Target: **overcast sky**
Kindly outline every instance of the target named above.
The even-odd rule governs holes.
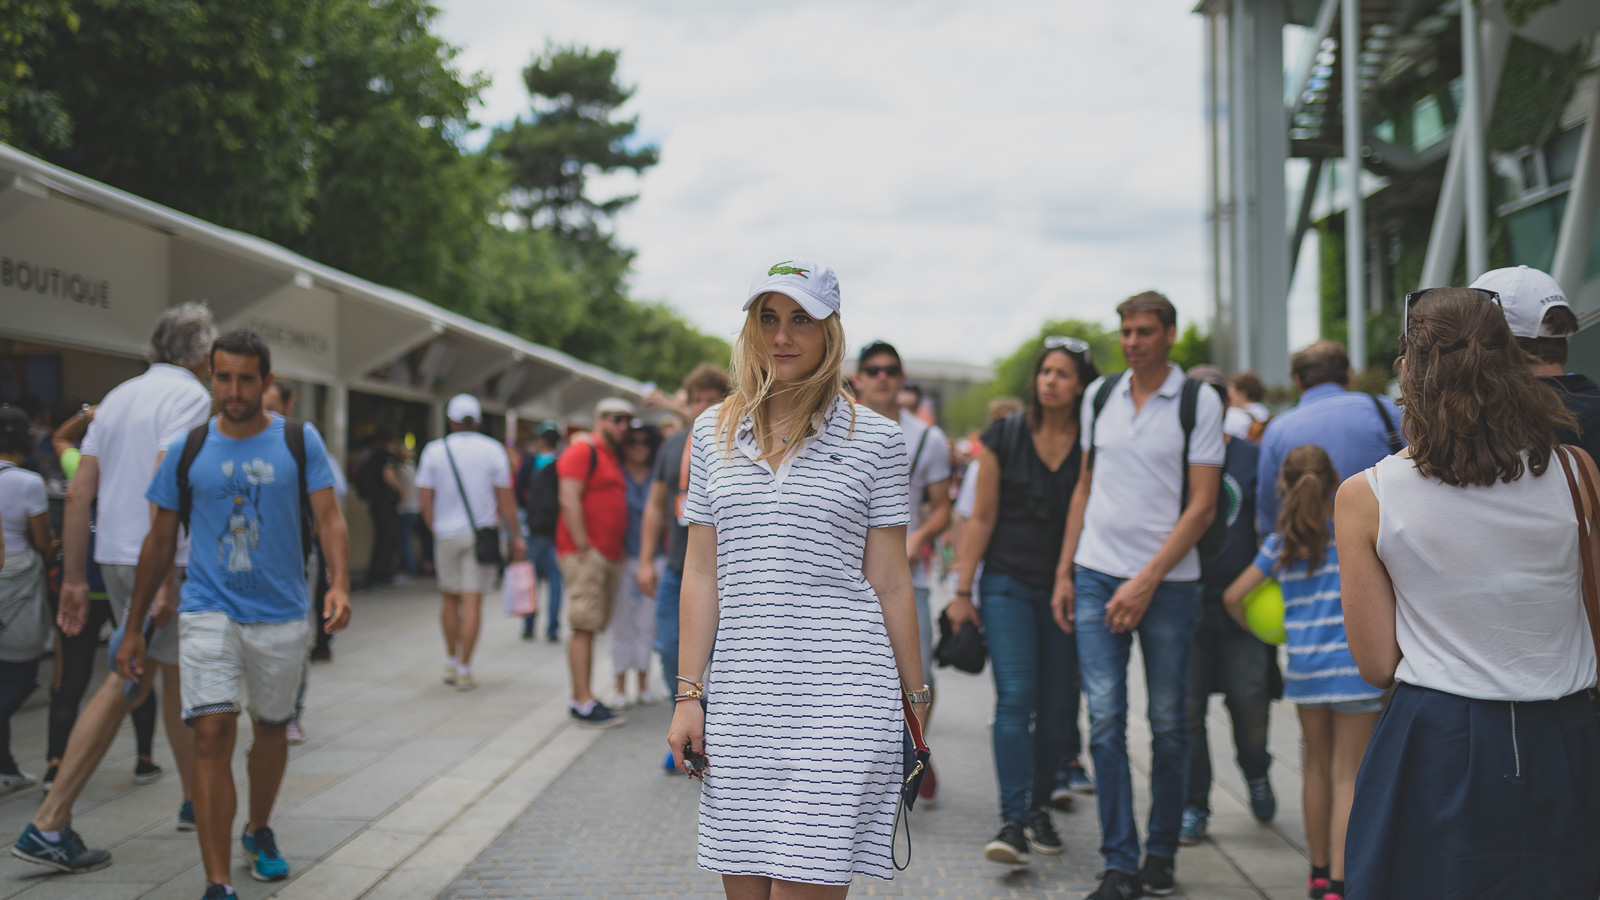
[[[440,0],[442,36],[462,49],[459,65],[494,78],[477,118],[486,125],[508,121],[529,107],[519,70],[549,41],[621,50],[621,80],[638,88],[624,114],[638,115],[641,137],[661,148],[661,163],[641,179],[607,180],[598,192],[638,191],[642,198],[616,222],[621,242],[638,250],[633,296],[667,301],[708,332],[732,335],[748,282],[774,262],[808,254],[836,268],[842,288],[842,318],[853,345],[889,338],[909,357],[990,363],[1051,317],[1077,316],[1112,323],[1115,302],[1142,289],[1158,288],[1175,300],[1182,323],[1206,316],[1201,21],[1191,0],[1138,0],[1134,3],[914,0],[784,2],[612,0]]]

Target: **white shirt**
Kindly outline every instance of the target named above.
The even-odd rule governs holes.
[[[1422,476],[1409,458],[1389,456],[1364,473],[1379,503],[1379,531],[1375,548],[1392,581],[1396,601],[1395,630],[1402,657],[1395,675],[1399,681],[1475,699],[1529,701],[1558,699],[1596,684],[1596,660],[1581,596],[1581,563],[1574,506],[1560,461],[1554,458],[1543,477],[1526,473],[1514,482],[1456,488]]]
[[[474,529],[494,526],[498,518],[497,488],[512,485],[506,450],[495,439],[477,432],[453,432],[444,439],[431,442],[423,449],[417,469],[415,487],[432,489],[434,493],[432,530],[437,538],[447,538],[466,533]],[[464,506],[462,492],[450,467],[450,455],[454,460],[469,503]],[[472,517],[468,520],[467,505],[471,507]],[[447,441],[450,453],[447,457],[445,446]]]
[[[188,432],[208,419],[212,404],[210,393],[189,370],[160,362],[142,374],[115,387],[100,403],[82,445],[82,455],[98,457],[99,472],[95,559],[99,564],[136,565],[150,522],[150,507],[144,496],[155,472],[158,454],[173,445],[178,453]],[[181,530],[176,565],[187,565],[188,540]]]
[[[1215,390],[1203,387],[1197,395],[1196,414],[1187,461],[1182,459],[1183,435],[1179,419],[1180,394],[1185,378],[1183,370],[1173,363],[1164,384],[1136,411],[1131,395],[1132,374],[1122,375],[1095,425],[1092,400],[1106,379],[1098,379],[1085,390],[1080,433],[1086,443],[1093,436],[1095,454],[1090,497],[1074,563],[1116,578],[1133,578],[1158,552],[1180,518],[1184,465],[1223,466],[1223,403]],[[1191,547],[1164,580],[1195,581],[1201,576],[1198,553]]]
[[[1262,403],[1252,402],[1243,407],[1228,407],[1224,413],[1223,427],[1224,433],[1237,438],[1248,439],[1251,426],[1258,422],[1265,422],[1271,418],[1270,410]]]
[[[10,555],[26,552],[31,546],[31,517],[47,512],[48,504],[44,479],[39,474],[7,462],[0,462],[0,523],[3,527],[5,552]]]
[[[908,460],[915,460],[910,473],[908,534],[920,527],[924,488],[950,478],[949,449],[946,437],[938,427],[928,425],[903,409],[898,420],[903,432]],[[927,566],[920,561],[912,566],[913,588],[927,588]],[[918,458],[919,444],[922,452]]]
[[[979,460],[975,457],[966,465],[963,478],[954,505],[954,512],[964,518],[971,518],[975,508]]]

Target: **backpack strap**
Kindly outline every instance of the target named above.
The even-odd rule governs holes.
[[[305,431],[306,423],[300,420],[286,419],[284,429],[285,441],[297,468],[299,519],[302,556],[307,557],[311,551],[314,514],[309,501]]]
[[[1189,496],[1189,457],[1192,433],[1196,423],[1198,396],[1203,383],[1195,379],[1185,378],[1180,395],[1179,416],[1180,424],[1183,434],[1183,451],[1180,460],[1182,475],[1182,484],[1180,498],[1180,513],[1186,507]]]
[[[911,461],[910,470],[911,475],[914,477],[919,463],[927,442],[929,433],[933,430],[929,427],[924,429],[913,457]]]
[[[1095,448],[1098,418],[1107,404],[1113,392],[1123,376],[1123,371],[1106,377],[1092,399],[1092,412],[1090,433],[1086,453],[1086,466],[1092,473],[1095,457]]]
[[[1379,397],[1374,394],[1368,394],[1384,425],[1386,440],[1391,454],[1398,454],[1403,448],[1401,437],[1391,416]]]
[[[194,461],[207,439],[211,423],[209,418],[189,431],[181,451],[176,472],[179,502],[178,510],[180,526],[185,533],[189,533],[192,508],[192,489],[189,477],[190,470]]]

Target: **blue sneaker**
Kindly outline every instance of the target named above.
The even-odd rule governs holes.
[[[1095,794],[1095,785],[1084,767],[1075,761],[1065,766],[1066,783],[1069,789],[1076,793],[1090,795]]]
[[[260,881],[277,881],[288,877],[289,866],[278,851],[272,829],[265,825],[253,832],[246,831],[241,834],[241,842],[250,863],[250,872],[253,878]]]
[[[673,753],[669,751],[666,755],[663,762],[663,767],[666,773],[670,775],[678,773],[678,768],[676,764],[675,757]]]
[[[177,819],[176,826],[177,830],[191,832],[196,830],[196,823],[194,813],[193,804],[191,800],[186,800],[181,804]]]
[[[620,726],[626,722],[626,718],[598,701],[594,701],[593,705],[588,713],[582,713],[575,707],[569,705],[569,716],[580,727],[602,729]]]
[[[1251,778],[1247,779],[1250,807],[1253,815],[1260,823],[1269,823],[1275,816],[1277,806],[1274,792],[1267,776],[1263,776],[1259,778]]]
[[[78,834],[69,826],[60,829],[57,840],[51,842],[30,821],[12,848],[12,854],[20,859],[71,874],[75,874],[98,870],[111,865],[111,855],[109,851],[88,849]]]
[[[201,900],[228,900],[237,896],[233,891],[230,886],[216,883],[209,883],[207,889]]]
[[[1206,811],[1190,807],[1185,807],[1182,813],[1179,841],[1180,845],[1191,846],[1200,843],[1206,835],[1208,828],[1208,815]]]

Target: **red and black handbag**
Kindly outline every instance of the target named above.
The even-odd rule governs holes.
[[[923,737],[920,722],[914,713],[909,700],[902,695],[902,706],[906,728],[904,740],[903,775],[897,805],[894,836],[898,835],[900,821],[906,821],[905,830],[907,838],[907,859],[904,865],[899,862],[897,849],[893,849],[893,862],[896,869],[902,871],[909,867],[911,854],[911,844],[909,820],[906,814],[912,809],[919,794],[920,787],[931,760],[931,752]]]

